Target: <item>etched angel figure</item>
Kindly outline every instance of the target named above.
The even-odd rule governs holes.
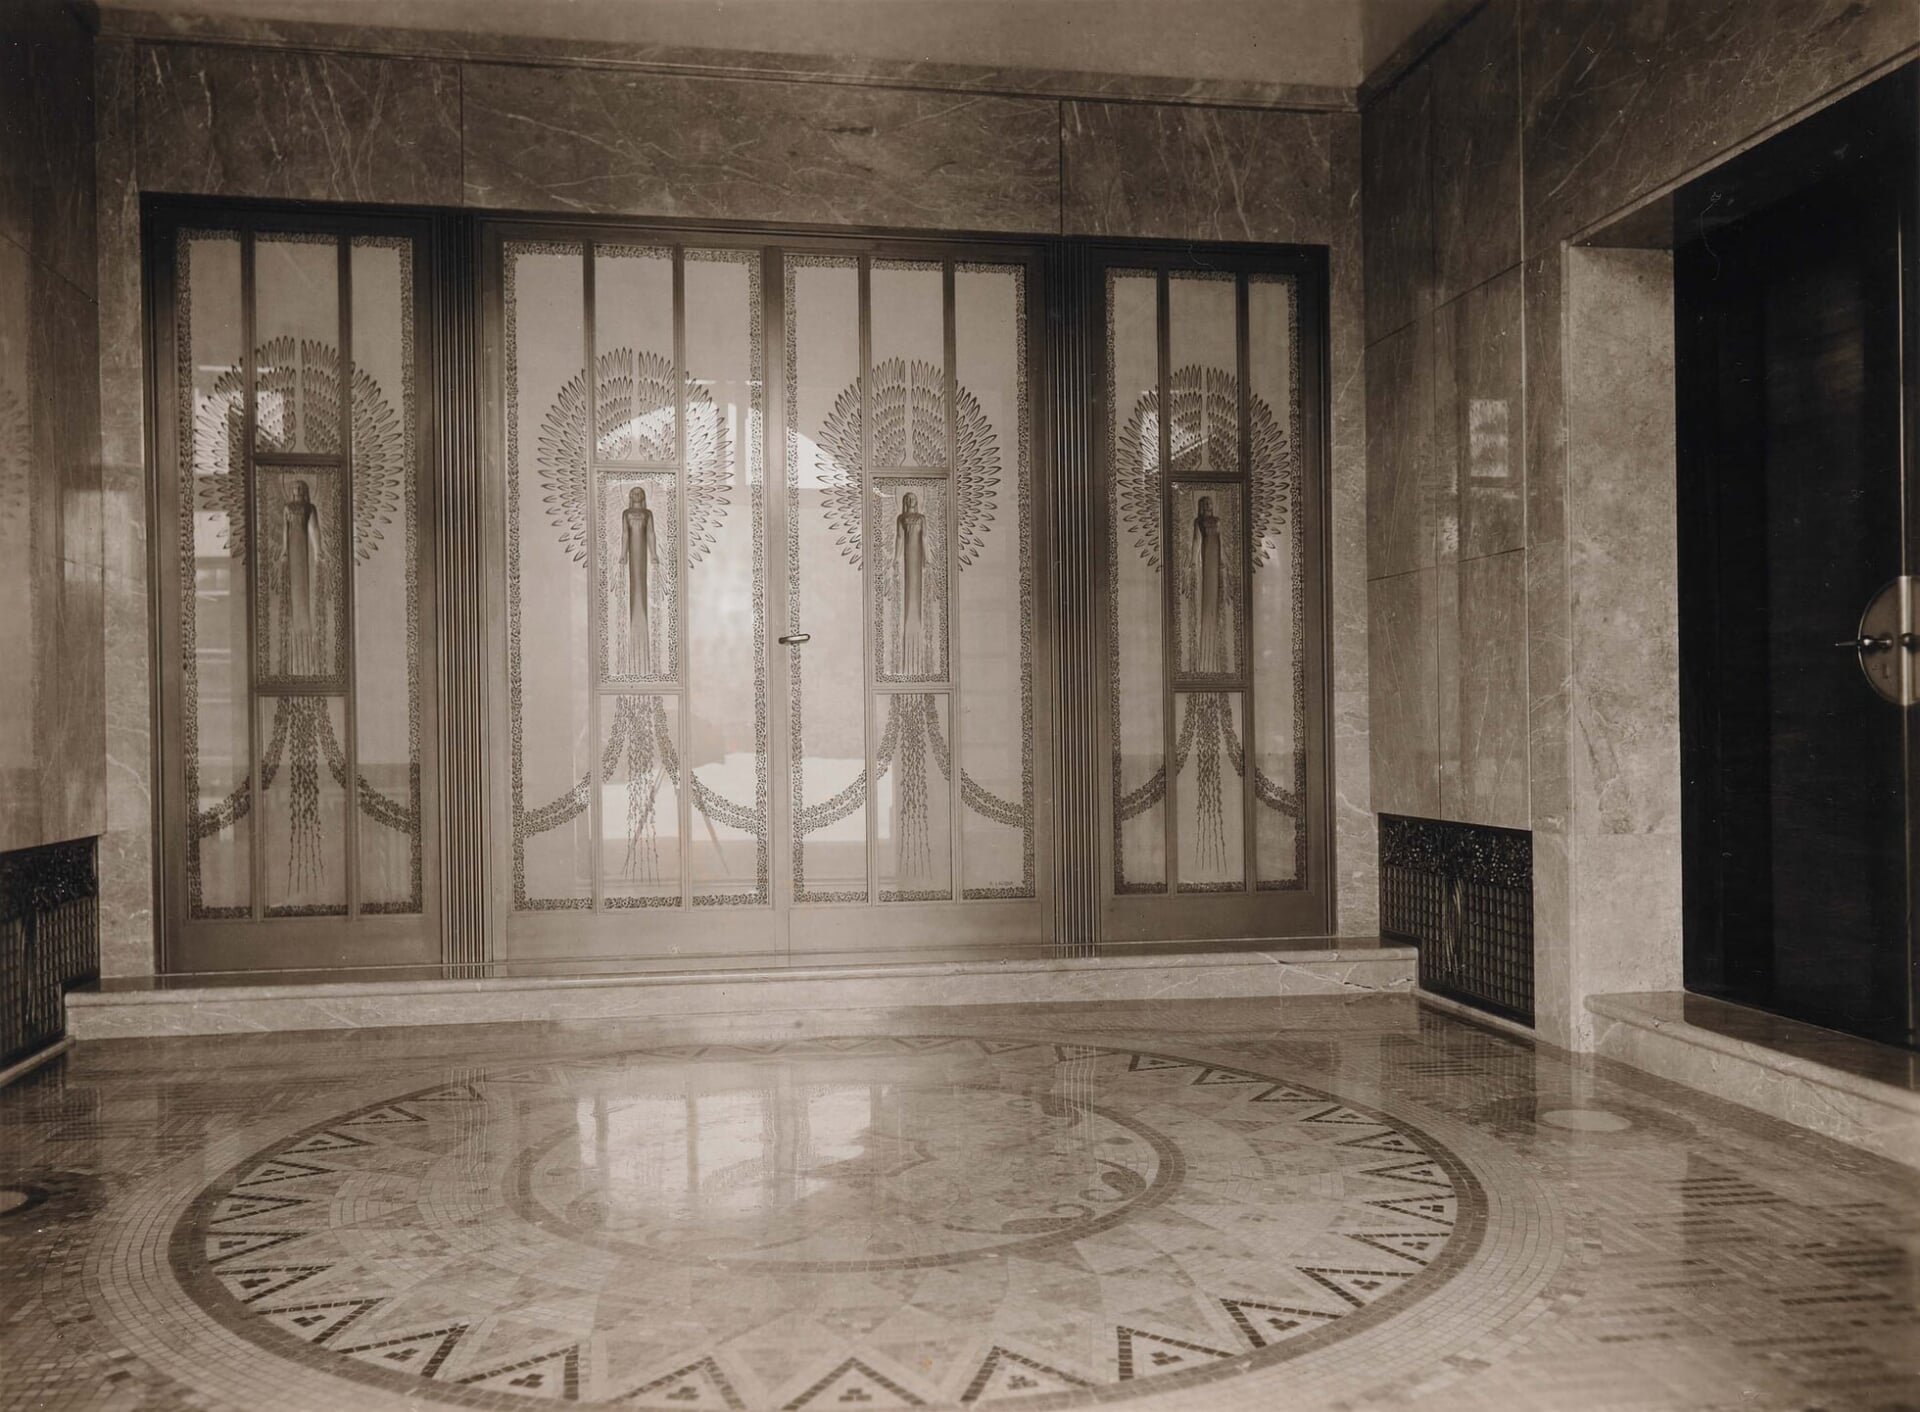
[[[286,629],[283,638],[283,672],[293,676],[317,675],[325,671],[321,617],[323,598],[321,587],[321,530],[318,506],[313,503],[307,481],[295,480],[290,498],[283,507],[282,559],[285,582]]]
[[[659,567],[660,559],[653,512],[648,508],[644,488],[634,487],[630,492],[628,505],[622,515],[622,537],[620,563],[626,569],[627,621],[619,665],[620,673],[627,676],[650,676],[653,670],[650,607],[650,572]]]
[[[925,516],[918,508],[916,493],[909,492],[902,495],[901,511],[897,517],[894,556],[899,576],[896,600],[900,612],[898,674],[904,677],[921,677],[928,674],[924,590],[925,576],[931,562],[925,539]]]
[[[1193,653],[1192,670],[1203,675],[1230,671],[1224,608],[1223,591],[1230,587],[1224,558],[1219,519],[1210,496],[1199,497],[1192,533],[1192,555],[1194,581],[1190,588],[1193,617],[1192,630]]]

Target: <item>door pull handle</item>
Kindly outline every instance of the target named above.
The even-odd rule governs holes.
[[[1859,651],[1863,653],[1890,649],[1894,644],[1894,637],[1890,634],[1875,636],[1864,635],[1835,643],[1836,648]],[[1913,637],[1913,634],[1906,634],[1902,637]],[[1912,647],[1913,642],[1904,644]]]
[[[799,632],[779,636],[777,642],[781,645],[797,646],[811,641],[811,633]]]

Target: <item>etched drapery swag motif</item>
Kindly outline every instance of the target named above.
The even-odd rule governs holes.
[[[267,668],[290,678],[329,670],[322,644],[331,640],[345,566],[337,562],[338,527],[324,524],[308,480],[295,478],[289,498],[277,508],[277,521],[260,527],[273,542],[262,567],[278,581],[262,587],[274,604],[280,654]],[[323,696],[278,696],[260,760],[260,793],[270,791],[283,769],[287,773],[288,847],[285,865],[289,893],[316,888],[327,880],[321,800],[323,774],[346,791],[350,766]],[[325,341],[280,337],[256,347],[256,436],[262,453],[291,449],[304,423],[309,447],[319,455],[339,452],[340,350]],[[353,456],[351,553],[360,564],[393,549],[410,467],[408,441],[399,416],[376,378],[356,367],[349,402]],[[212,515],[220,548],[237,560],[247,555],[245,369],[235,365],[221,372],[194,405],[192,484],[195,510]],[[417,768],[409,799],[394,799],[361,775],[353,782],[362,816],[418,841],[421,826]],[[215,836],[248,817],[255,792],[251,775],[213,807],[193,810],[189,824],[196,840]]]
[[[940,554],[929,552],[930,530],[919,492],[904,491],[898,513],[877,525],[876,577],[894,638],[875,644],[898,680],[936,679],[945,673],[929,640],[929,603],[948,604],[947,566]],[[913,891],[910,880],[933,875],[928,758],[949,781],[953,769],[935,695],[903,694],[894,696],[875,754],[875,784],[898,765],[896,810],[897,868],[905,894]],[[915,467],[943,466],[946,456],[946,395],[942,370],[922,361],[891,358],[873,366],[874,418],[870,451],[877,477],[911,481]],[[995,431],[974,393],[959,385],[955,405],[956,458],[947,484],[954,499],[954,560],[962,574],[974,564],[993,529],[1002,469]],[[840,392],[815,439],[815,472],[824,491],[822,508],[843,558],[856,570],[862,565],[864,517],[861,501],[863,440],[860,387],[856,382]],[[868,778],[864,770],[830,799],[798,809],[795,823],[801,836],[826,828],[864,806]],[[982,817],[1013,828],[1026,827],[1027,809],[984,788],[961,769],[962,804]]]
[[[1150,809],[1166,797],[1168,776],[1177,776],[1191,757],[1196,764],[1198,836],[1194,843],[1199,861],[1216,864],[1224,860],[1226,835],[1221,769],[1223,761],[1245,780],[1247,756],[1225,695],[1196,691],[1178,728],[1173,757],[1138,787],[1115,798],[1115,826]],[[1165,475],[1160,464],[1160,407],[1156,392],[1141,394],[1117,437],[1115,474],[1116,543],[1156,569],[1170,566],[1160,532]],[[1196,650],[1195,667],[1203,673],[1219,669],[1228,652],[1222,605],[1235,600],[1235,566],[1220,554],[1219,519],[1212,496],[1202,496],[1192,520],[1173,529],[1192,537],[1191,572],[1175,581],[1175,607]],[[1270,564],[1298,494],[1299,453],[1270,407],[1258,395],[1249,397],[1251,562],[1255,575]],[[1174,370],[1169,379],[1168,437],[1174,474],[1203,468],[1205,452],[1239,418],[1239,380],[1220,369],[1191,365]],[[1302,798],[1255,766],[1255,797],[1262,807],[1297,819],[1302,815]]]

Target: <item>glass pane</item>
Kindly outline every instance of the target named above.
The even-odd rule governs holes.
[[[340,696],[260,697],[258,707],[263,782],[261,832],[265,912],[269,916],[328,915],[346,912],[346,701]]]
[[[1298,887],[1305,880],[1307,833],[1301,822],[1306,789],[1303,519],[1299,443],[1296,286],[1290,279],[1254,278],[1249,285],[1249,367],[1252,450],[1250,485],[1252,552],[1251,596],[1254,688],[1256,877],[1262,889]]]
[[[950,699],[945,695],[915,693],[877,696],[875,702],[881,740],[877,750],[876,856],[882,901],[921,901],[949,899],[952,892],[950,755],[948,746]]]
[[[414,467],[416,463],[413,355],[413,276],[411,243],[398,237],[366,237],[352,241],[352,393],[350,423],[353,463],[354,692],[359,799],[357,888],[362,912],[414,913],[422,907],[420,736],[421,732],[421,549]]]
[[[901,682],[944,681],[947,669],[946,626],[948,551],[948,493],[944,480],[885,478],[872,481],[872,541],[876,547],[873,574],[873,657],[880,680]]]
[[[1174,621],[1176,671],[1182,676],[1234,678],[1240,673],[1243,618],[1244,538],[1240,488],[1229,483],[1176,483],[1173,488],[1175,614]]]
[[[256,365],[255,443],[260,451],[336,455],[341,450],[339,376],[339,239],[329,235],[262,235],[256,240],[254,254]]]
[[[599,512],[600,646],[602,679],[609,682],[674,681],[678,676],[680,546],[677,475],[669,472],[603,472],[599,474]]]
[[[942,266],[937,263],[875,261],[871,267],[870,290],[874,425],[871,450],[875,469],[945,466],[947,458]]]
[[[1243,699],[1239,693],[1183,693],[1175,697],[1179,890],[1183,892],[1239,891],[1244,875],[1244,818],[1241,781]]]
[[[275,468],[261,465],[255,469],[255,527],[262,541],[256,555],[256,685],[270,687],[344,684],[347,569],[345,562],[345,501],[337,467]]]
[[[1108,277],[1109,511],[1110,638],[1113,654],[1111,689],[1116,892],[1161,891],[1166,881],[1164,814],[1163,583],[1156,279],[1151,272],[1112,271]]]
[[[955,349],[959,454],[954,470],[958,575],[953,591],[961,716],[957,730],[963,782],[962,855],[964,896],[1034,896],[1033,618],[1034,586],[1029,407],[1026,378],[1025,276],[1017,266],[962,266],[955,271]]]
[[[759,257],[756,251],[687,251],[683,259],[687,371],[688,665],[694,811],[691,846],[692,890],[697,903],[767,903],[770,899],[768,831],[768,703],[762,378],[764,374]]]
[[[1172,466],[1176,475],[1204,472],[1235,473],[1239,467],[1239,425],[1235,295],[1235,281],[1232,275],[1174,275],[1169,278],[1169,336]]]
[[[679,697],[621,695],[601,698],[601,783],[602,885],[607,907],[678,906],[681,896],[681,840],[678,784]]]
[[[788,583],[788,632],[812,634],[806,646],[787,649],[793,757],[792,801],[795,895],[801,901],[866,900],[865,753],[866,676],[860,539],[862,488],[857,267],[852,260],[792,255],[787,261]]]
[[[244,414],[240,241],[232,235],[182,233],[178,255],[177,355],[179,359],[180,494],[181,726],[185,776],[188,914],[195,919],[251,915],[249,796],[250,760]]]
[[[675,417],[677,404],[673,349],[672,268],[669,250],[605,245],[595,250],[596,435],[598,456],[605,461],[673,462],[677,460]]]
[[[507,402],[509,691],[516,908],[586,907],[591,901],[591,838],[587,781],[594,756],[590,725],[586,416],[583,368],[582,254],[578,245],[513,242],[504,250]]]

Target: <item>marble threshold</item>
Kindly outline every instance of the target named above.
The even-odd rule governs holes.
[[[109,981],[71,991],[66,997],[67,1031],[77,1040],[530,1021],[671,1018],[779,1011],[814,1012],[937,1005],[1272,998],[1413,991],[1416,950],[1369,939],[1342,940],[1310,950],[1273,949],[1072,958],[1021,957],[875,965],[788,965],[751,969],[607,972],[544,967],[534,974],[388,976],[363,971],[351,979],[307,980],[232,975],[133,983]]]
[[[1585,1007],[1596,1017],[1595,1054],[1920,1170],[1920,1054],[1785,1019],[1719,999],[1676,992],[1589,995]]]

